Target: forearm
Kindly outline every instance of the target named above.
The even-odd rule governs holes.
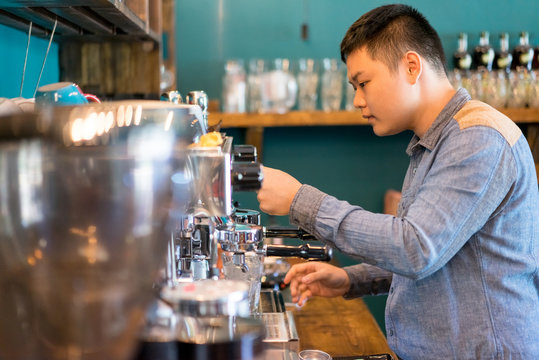
[[[350,288],[347,293],[343,297],[346,299],[350,299],[368,295],[380,295],[387,294],[391,285],[392,273],[383,269],[367,264],[360,264],[343,268],[347,274],[350,280]]]

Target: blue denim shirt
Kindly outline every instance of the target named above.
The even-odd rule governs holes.
[[[410,163],[404,182],[397,216],[373,213],[325,194],[310,186],[302,185],[294,200],[290,210],[291,221],[338,249],[363,261],[360,265],[345,268],[353,284],[346,297],[383,293],[391,284],[386,309],[386,328],[390,347],[403,359],[531,359],[539,356],[539,194],[535,167],[528,143],[518,127],[509,119],[486,104],[472,100],[462,88],[455,95],[422,138],[413,137],[406,151],[410,157]]]

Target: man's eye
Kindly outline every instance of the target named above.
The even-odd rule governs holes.
[[[364,88],[367,82],[362,82],[357,85],[361,88]]]

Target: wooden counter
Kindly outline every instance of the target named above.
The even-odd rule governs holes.
[[[292,309],[300,341],[300,349],[316,349],[324,351],[335,357],[340,356],[351,356],[389,353],[396,357],[390,350],[383,334],[364,302],[360,299],[346,300],[341,297],[333,298],[324,298],[316,297],[311,299],[300,309]]]
[[[360,111],[337,111],[333,112],[315,111],[293,111],[283,114],[234,113],[209,112],[209,121],[212,125],[222,121],[222,128],[276,127],[297,126],[331,126],[354,125],[368,125],[367,120],[362,117]],[[539,123],[539,108],[503,108],[499,110],[518,124]]]

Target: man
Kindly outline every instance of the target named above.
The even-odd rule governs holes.
[[[341,43],[341,57],[346,62],[349,81],[356,90],[354,101],[377,135],[391,135],[410,129],[414,135],[406,151],[410,157],[410,164],[404,180],[397,216],[375,214],[332,197],[277,170],[266,168],[264,184],[258,195],[261,210],[276,215],[290,215],[290,221],[344,252],[360,258],[364,263],[342,269],[326,264],[312,262],[292,267],[284,281],[290,283],[293,300],[302,305],[310,296],[343,296],[351,298],[368,294],[389,293],[386,309],[386,329],[390,346],[401,359],[534,359],[539,353],[539,194],[534,164],[529,147],[519,128],[509,119],[486,104],[471,99],[464,89],[454,90],[446,77],[444,53],[438,35],[420,13],[407,5],[389,5],[377,8],[365,14],[350,27]]]

